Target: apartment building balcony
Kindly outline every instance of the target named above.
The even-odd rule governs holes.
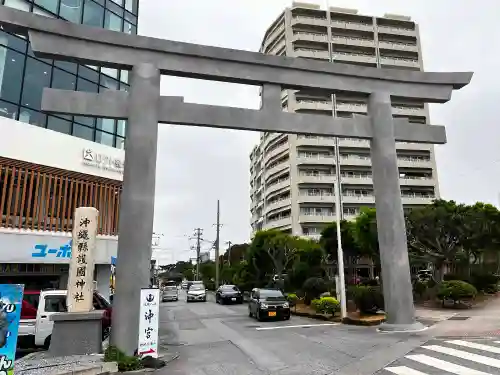
[[[334,195],[316,195],[300,194],[298,198],[298,203],[325,203],[334,204],[335,200]]]
[[[335,215],[331,214],[332,215],[321,215],[307,214],[301,213],[299,216],[299,223],[303,224],[306,223],[319,223],[326,224],[330,223],[335,220]]]
[[[336,181],[336,176],[332,174],[333,175],[309,175],[299,174],[298,179],[298,183],[301,184],[309,184],[307,183],[314,184],[320,183],[323,184],[334,184]]]
[[[379,41],[379,48],[384,49],[390,49],[400,51],[418,52],[418,47],[416,44],[400,43],[391,42],[385,41]]]
[[[321,234],[317,233],[312,233],[310,234],[306,234],[301,236],[306,238],[310,240],[319,241],[321,238]]]
[[[304,156],[297,157],[297,165],[331,165],[335,164],[335,159],[333,155],[332,155],[328,157],[324,156],[312,157],[302,157]]]
[[[416,143],[400,142],[396,142],[396,148],[399,150],[424,150],[429,151],[433,149],[433,145],[431,144]]]
[[[371,39],[366,39],[360,38],[350,37],[332,36],[332,42],[336,44],[343,44],[353,46],[371,47],[375,47],[375,41]]]
[[[343,176],[341,178],[341,184],[345,184],[364,185],[371,185],[373,184],[373,180],[371,176]]]
[[[367,104],[359,103],[353,103],[343,102],[339,100],[337,100],[336,105],[336,109],[337,111],[348,112],[364,114],[367,113]]]
[[[326,18],[315,17],[305,16],[294,16],[291,21],[292,25],[299,24],[312,25],[325,26],[329,25]]]
[[[329,60],[329,55],[328,51],[315,50],[307,49],[301,49],[297,48],[294,52],[295,53],[295,57],[310,58],[321,59]]]
[[[369,195],[360,195],[343,193],[342,200],[343,203],[352,204],[373,204],[375,201],[375,197],[373,194]]]
[[[265,150],[269,144],[273,142],[279,138],[281,136],[285,137],[286,135],[287,134],[279,133],[270,133],[264,140],[263,144],[262,145],[262,149]]]
[[[292,218],[290,217],[286,217],[288,218],[283,218],[275,220],[269,221],[268,221],[264,224],[264,228],[267,229],[278,229],[276,228],[286,229],[286,227],[291,227],[292,223]]]
[[[431,204],[434,199],[437,199],[433,196],[412,196],[402,195],[402,201],[403,205],[426,205]]]
[[[419,168],[432,168],[433,166],[431,159],[424,159],[409,157],[402,157],[398,158],[398,167]]]
[[[266,152],[264,158],[264,163],[266,163],[271,159],[276,156],[281,154],[285,154],[289,150],[289,146],[288,142],[284,142],[284,143]]]
[[[297,99],[296,104],[297,109],[319,110],[328,111],[333,111],[332,101],[318,100],[298,100]]]
[[[280,41],[266,52],[267,54],[276,55],[277,55],[280,50],[284,48],[285,48],[286,44],[285,39],[283,39]]]
[[[368,140],[363,139],[347,138],[340,138],[339,141],[339,146],[342,147],[369,148],[370,146],[370,141]]]
[[[289,169],[289,163],[287,162],[283,162],[271,168],[267,169],[266,170],[265,175],[265,179],[266,181],[272,176],[284,170]]]
[[[416,107],[400,106],[394,106],[393,105],[392,110],[393,115],[415,116],[422,116],[422,117],[426,116],[426,113],[425,108]]]
[[[296,142],[297,146],[328,146],[333,147],[335,146],[335,142],[334,138],[330,137],[308,137],[298,136]]]
[[[265,210],[266,213],[283,208],[291,206],[291,199],[289,198],[285,199],[281,199],[273,202],[274,203],[268,204],[266,205]]]
[[[265,41],[263,46],[264,48],[264,50],[271,44],[284,32],[285,28],[284,23],[280,23],[282,24],[279,26],[269,34]]]
[[[294,41],[298,40],[309,41],[322,42],[326,42],[328,41],[328,37],[326,33],[325,34],[315,33],[299,32],[295,32],[293,35],[293,39]]]
[[[337,61],[348,62],[355,62],[372,64],[376,64],[377,60],[376,56],[372,55],[357,54],[353,53],[338,52],[334,52],[333,57],[333,59]]]
[[[416,37],[417,33],[415,29],[411,29],[398,27],[382,26],[378,26],[377,29],[379,33],[381,33],[393,35],[398,35],[411,36]]]
[[[400,185],[403,186],[425,186],[432,187],[436,185],[436,180],[432,178],[424,177],[404,177],[400,178]]]
[[[286,180],[270,185],[267,186],[265,190],[265,193],[266,197],[275,192],[285,188],[290,187],[290,179],[286,179]]]
[[[340,159],[340,163],[344,165],[359,166],[371,166],[371,158],[367,156],[366,157],[356,156],[342,156]]]
[[[381,57],[380,60],[381,65],[386,65],[404,67],[416,68],[420,68],[420,64],[418,60],[408,59],[403,58]]]
[[[372,31],[375,29],[374,28],[373,24],[366,24],[358,22],[352,22],[336,20],[332,20],[330,25],[334,28],[344,29],[351,30],[368,31]]]

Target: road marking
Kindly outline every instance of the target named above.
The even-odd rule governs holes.
[[[437,345],[429,345],[427,346],[422,346],[422,348],[430,350],[444,354],[457,357],[468,360],[474,362],[484,364],[496,368],[500,368],[500,360],[484,356],[466,352],[467,351],[458,350]]]
[[[400,366],[396,367],[388,367],[384,369],[388,371],[398,375],[427,375],[429,374],[416,370],[415,370],[405,366]]]
[[[496,347],[488,345],[481,344],[473,342],[469,342],[461,340],[451,340],[445,342],[448,343],[465,347],[481,350],[488,352],[499,354],[500,354],[500,347]]]
[[[294,325],[281,326],[267,327],[259,327],[255,329],[257,330],[274,330],[278,329],[295,328],[317,327],[326,326],[335,326],[341,324],[339,323],[328,323],[324,324],[314,324]]]
[[[463,366],[458,365],[432,357],[425,355],[420,354],[416,355],[408,355],[404,357],[406,358],[444,371],[458,375],[492,375],[492,374],[473,369]]]

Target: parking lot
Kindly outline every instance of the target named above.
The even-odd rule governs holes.
[[[424,340],[423,335],[386,335],[377,333],[375,328],[344,326],[339,324],[322,322],[294,316],[288,321],[273,321],[259,322],[248,316],[247,305],[222,305],[216,304],[213,296],[209,294],[207,302],[186,303],[185,293],[181,290],[179,301],[162,303],[160,313],[160,343],[162,350],[180,353],[179,359],[171,363],[163,370],[165,374],[190,375],[259,374],[293,375],[324,374],[371,374],[384,366],[389,362],[400,357]]]

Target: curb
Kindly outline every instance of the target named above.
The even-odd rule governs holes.
[[[118,372],[118,367],[116,362],[106,362],[95,365],[97,364],[89,365],[84,365],[76,366],[70,369],[58,370],[57,369],[58,366],[54,366],[54,372],[48,371],[51,375],[102,375],[114,373]],[[24,371],[19,371],[20,374],[27,373],[31,370],[26,370]]]
[[[291,314],[297,316],[304,317],[317,320],[335,322],[341,322],[341,318],[339,317],[328,317],[323,315],[300,312],[297,312],[291,311]]]
[[[164,358],[168,356],[168,353],[158,357],[160,358],[157,358],[165,361],[165,366],[161,368],[156,369],[154,368],[144,368],[132,371],[122,372],[122,374],[129,374],[146,373],[153,372],[161,369],[164,368],[170,363],[174,361],[180,357],[179,353],[175,353],[169,358]]]

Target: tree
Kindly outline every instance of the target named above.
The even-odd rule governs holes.
[[[228,264],[234,265],[239,263],[244,260],[250,244],[243,243],[245,244],[234,244],[229,247],[221,257],[221,264],[230,263]]]
[[[442,281],[446,264],[453,262],[456,258],[458,253],[462,248],[464,242],[465,228],[464,224],[465,220],[466,208],[462,205],[457,205],[454,201],[436,200],[431,204],[424,207],[412,209],[407,216],[406,221],[407,238],[410,253],[416,259],[421,259],[428,262],[432,262],[435,267],[435,276],[437,281]]]
[[[357,261],[358,259],[364,255],[360,247],[354,237],[354,223],[344,220],[340,222],[341,237],[344,265],[349,267]],[[333,263],[337,264],[338,260],[337,222],[333,222],[323,229],[321,234],[320,243],[327,257],[327,261]]]
[[[357,245],[360,253],[371,258],[377,265],[380,265],[380,258],[378,238],[377,225],[376,212],[375,208],[368,208],[366,207],[361,209],[360,213],[356,218],[352,225],[352,233],[354,241]]]

